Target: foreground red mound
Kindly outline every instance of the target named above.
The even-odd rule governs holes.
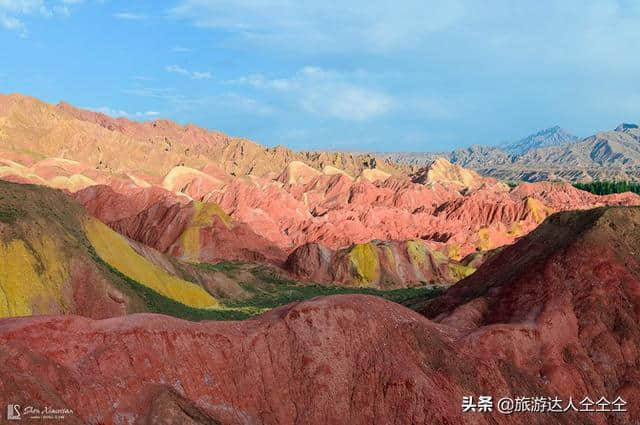
[[[68,417],[68,423],[154,424],[159,423],[284,424],[410,424],[465,423],[465,417],[489,424],[489,416],[462,414],[460,404],[463,396],[469,394],[543,393],[544,389],[516,374],[512,365],[489,359],[478,361],[471,353],[456,353],[452,331],[396,304],[365,296],[344,296],[327,298],[281,308],[258,319],[239,323],[188,323],[160,316],[142,315],[98,321],[76,317],[9,319],[2,322],[2,365],[0,369],[2,399],[21,405],[43,405],[74,410],[75,421]],[[525,423],[525,417],[515,422],[504,416],[501,423]],[[568,414],[566,423],[572,423]]]
[[[516,367],[519,373],[524,372],[530,382],[542,384],[554,394],[591,394],[598,397],[623,397],[628,402],[634,421],[620,423],[636,423],[640,415],[640,327],[640,210],[636,208],[601,208],[579,213],[562,213],[552,216],[534,232],[490,259],[473,275],[451,288],[443,295],[430,302],[412,302],[411,306],[441,324],[455,328],[461,333],[456,343],[458,351],[478,353],[479,358],[501,361]],[[611,419],[608,423],[619,423]]]
[[[636,424],[640,419],[640,352],[640,262],[640,209],[615,208],[556,214],[534,232],[489,260],[479,271],[431,302],[412,303],[434,321],[396,304],[369,296],[328,297],[286,306],[246,322],[186,322],[157,315],[138,315],[97,321],[76,317],[33,317],[0,321],[0,396],[11,403],[73,409],[75,416],[67,416],[67,423],[162,424],[480,424]],[[585,398],[625,399],[627,412],[611,413],[536,413],[462,412],[463,396],[557,397],[566,405],[571,396],[577,406]]]

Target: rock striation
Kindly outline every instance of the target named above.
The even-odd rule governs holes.
[[[557,213],[527,237],[491,257],[477,272],[432,301],[413,300],[409,303],[424,315],[388,301],[363,295],[325,297],[281,307],[252,320],[241,322],[187,322],[155,315],[138,315],[97,321],[80,317],[35,317],[0,320],[0,395],[24,404],[32,400],[74,410],[67,423],[159,424],[164,423],[223,424],[384,424],[556,424],[633,425],[640,419],[640,377],[636,368],[640,359],[640,285],[637,253],[640,248],[640,211],[632,208],[601,208],[590,211]],[[503,397],[557,397],[565,408],[570,397],[578,407],[583,399],[625,400],[624,412],[592,412],[536,413],[462,412],[462,397],[484,395]]]
[[[268,148],[189,125],[183,126],[164,120],[137,122],[81,110],[64,103],[54,107],[22,95],[0,96],[1,138],[0,179],[48,186],[66,191],[93,216],[131,240],[188,263],[241,260],[285,267],[296,276],[326,284],[332,280],[344,285],[364,285],[382,288],[421,284],[426,282],[453,283],[460,276],[463,258],[508,245],[535,228],[545,217],[556,211],[591,208],[602,205],[637,205],[640,197],[630,194],[597,197],[562,183],[524,184],[512,189],[496,180],[441,158],[422,168],[401,166],[372,156],[317,152],[296,153],[283,148]],[[364,277],[349,253],[355,249],[374,272]],[[332,255],[309,258],[303,256],[314,246]],[[622,140],[633,136],[637,129],[627,128],[613,133]],[[425,252],[429,260],[415,262],[410,252]],[[476,255],[476,265],[485,255]],[[296,270],[306,270],[298,276]]]

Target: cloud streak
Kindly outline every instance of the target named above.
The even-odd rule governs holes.
[[[169,73],[179,74],[190,78],[194,80],[200,80],[211,79],[212,77],[211,73],[207,71],[205,72],[195,71],[191,71],[177,65],[169,65],[165,67],[165,71]]]
[[[193,49],[182,46],[174,46],[171,50],[172,52],[177,53],[188,53],[193,51]]]
[[[25,24],[20,20],[14,17],[5,15],[6,14],[0,14],[0,25],[7,30],[25,32],[26,28]]]
[[[327,70],[318,67],[306,66],[301,69],[293,76],[286,78],[269,78],[261,74],[256,74],[229,81],[229,83],[249,86],[262,91],[276,93],[287,96],[299,107],[310,113],[320,116],[335,118],[348,121],[362,121],[386,114],[392,109],[394,102],[391,97],[383,92],[370,88],[361,86],[349,81],[349,76],[335,71]]]
[[[435,54],[434,60],[459,60],[464,56],[493,61],[501,68],[531,62],[531,53],[540,57],[535,66],[553,65],[606,67],[612,61],[623,61],[626,66],[639,65],[640,55],[630,54],[629,47],[640,43],[640,34],[637,23],[640,18],[640,3],[628,0],[582,0],[519,2],[508,0],[451,0],[446,2],[431,0],[404,0],[400,5],[378,0],[354,0],[347,2],[312,0],[301,2],[286,0],[178,0],[176,5],[167,11],[168,16],[230,36],[235,42],[261,48],[295,51],[312,55],[347,53],[360,57],[370,54],[384,54],[391,58],[405,58],[416,64]],[[423,56],[411,56],[412,52]]]
[[[190,97],[175,93],[174,89],[147,88],[125,89],[126,94],[156,99],[165,102],[175,110],[182,111],[200,111],[204,109],[216,108],[226,112],[232,111],[237,114],[248,114],[261,117],[273,115],[276,111],[274,107],[252,97],[235,93],[229,92],[211,96],[194,96]]]
[[[147,15],[128,12],[118,12],[113,15],[115,19],[126,20],[130,20],[134,21],[143,20],[147,19]]]
[[[105,105],[100,107],[86,107],[82,108],[95,112],[99,112],[112,117],[139,118],[145,118],[149,119],[160,115],[160,113],[156,111],[151,111],[137,112],[131,113],[124,110],[118,109],[114,109]]]
[[[44,2],[44,0],[0,0],[0,26],[6,30],[19,32],[21,36],[26,37],[28,30],[27,26],[23,20],[24,17],[31,16],[37,16],[45,18],[49,18],[55,16],[71,16],[71,11],[70,6],[81,3],[85,0],[61,0]]]
[[[307,48],[312,45],[314,49],[341,49],[355,44],[367,50],[382,51],[418,44],[431,33],[451,26],[462,15],[463,9],[459,0],[443,2],[412,0],[404,0],[401,5],[378,1],[353,0],[348,2],[330,2],[319,0],[310,0],[302,2],[283,0],[242,1],[234,0],[180,0],[176,6],[168,11],[169,16],[190,21],[197,26],[224,30],[239,33],[249,39]],[[349,44],[343,44],[348,38]]]

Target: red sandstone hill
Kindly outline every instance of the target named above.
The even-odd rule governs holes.
[[[457,328],[461,334],[456,346],[463,351],[483,352],[482,357],[511,362],[536,377],[532,382],[542,382],[554,393],[590,393],[610,396],[619,395],[628,400],[636,422],[640,416],[640,376],[637,371],[640,360],[640,259],[640,210],[624,208],[600,208],[580,213],[562,213],[552,216],[534,232],[490,259],[473,275],[448,290],[445,294],[430,302],[413,302],[408,304],[440,324]],[[619,423],[610,418],[609,423]]]
[[[157,120],[145,122],[138,122],[123,118],[113,118],[103,114],[76,108],[62,101],[55,108],[55,113],[61,112],[83,122],[95,124],[100,127],[125,136],[134,140],[146,142],[152,151],[160,150],[164,153],[176,154],[183,159],[175,165],[214,164],[225,172],[237,175],[251,174],[261,176],[277,176],[291,161],[298,161],[320,170],[328,166],[338,168],[352,174],[360,174],[375,157],[367,154],[362,155],[337,152],[295,152],[283,146],[267,148],[246,139],[231,137],[217,131],[212,131],[190,124],[183,126],[169,120]],[[412,168],[381,158],[375,158],[375,162],[385,171],[395,174],[404,172]]]
[[[532,233],[488,260],[479,271],[431,302],[415,301],[411,304],[431,319],[391,302],[368,296],[327,297],[286,306],[249,321],[191,323],[154,315],[139,315],[96,321],[78,317],[36,317],[0,320],[0,395],[15,404],[41,404],[75,411],[66,423],[169,424],[553,424],[634,425],[640,420],[639,352],[640,342],[640,209],[631,208],[603,208],[587,211],[555,214]],[[497,413],[462,413],[462,397],[482,395],[495,397],[540,396],[581,401],[585,397],[614,399],[620,395],[628,404],[624,413]]]
[[[266,179],[232,178],[217,183],[189,185],[186,192],[171,192],[154,186],[146,187],[90,186],[72,195],[93,215],[127,237],[188,261],[211,262],[236,259],[267,262],[285,267],[297,277],[317,282],[394,288],[426,283],[453,283],[475,270],[459,262],[468,255],[507,245],[536,227],[547,216],[557,210],[581,209],[602,205],[634,205],[640,203],[640,197],[631,193],[598,197],[564,183],[525,184],[510,190],[503,184],[493,181],[469,181],[475,188],[462,185],[472,175],[467,171],[440,161],[429,173],[432,180],[441,175],[442,182],[416,183],[397,177],[374,181],[352,179],[342,174],[314,174],[306,168],[288,176],[305,177],[286,184]],[[200,178],[199,173],[186,173],[181,176],[187,183]],[[456,181],[453,176],[465,174]]]
[[[509,189],[506,185],[441,159],[420,170],[382,162],[366,156],[331,153],[297,153],[284,148],[265,148],[249,141],[229,137],[191,125],[183,126],[164,120],[136,122],[79,109],[63,103],[56,107],[22,95],[0,96],[0,179],[37,184],[67,190],[94,216],[129,238],[189,262],[213,262],[221,260],[245,260],[272,263],[318,282],[373,286],[383,288],[423,284],[427,282],[451,283],[473,271],[460,261],[469,255],[505,246],[535,228],[545,217],[555,211],[609,205],[640,205],[640,196],[629,194],[598,197],[564,184],[541,183]],[[331,255],[314,256],[309,246]]]
[[[217,270],[186,263],[122,236],[94,218],[62,191],[41,186],[12,183],[0,180],[0,317],[10,317],[53,314],[74,314],[98,319],[142,312],[156,312],[195,319],[204,318],[233,318],[244,317],[255,312],[225,306],[224,302],[242,300],[250,295],[238,284],[249,284],[256,288],[260,287],[250,272],[251,268],[228,275]]]
[[[590,208],[602,205],[640,205],[640,197],[631,193],[598,197],[566,184],[539,183],[521,185],[511,190],[504,184],[441,159],[420,170],[413,170],[355,155],[292,152],[283,148],[268,149],[243,139],[236,139],[190,125],[183,126],[164,120],[141,123],[78,109],[64,103],[54,107],[22,95],[0,96],[0,179],[48,186],[68,191],[92,215],[126,237],[186,262],[215,262],[223,260],[243,260],[285,267],[297,277],[324,284],[371,286],[384,289],[436,283],[451,284],[474,271],[486,252],[510,244],[533,229],[547,216],[556,211]],[[470,263],[462,260],[471,255],[476,255]]]
[[[298,278],[325,284],[371,286],[387,289],[418,285],[453,283],[474,271],[485,255],[476,255],[472,262],[461,261],[466,256],[508,244],[533,228],[557,205],[559,209],[581,208],[608,203],[624,205],[638,203],[640,198],[632,194],[598,197],[564,184],[538,184],[519,187],[511,191],[504,185],[489,179],[473,180],[475,174],[442,161],[427,171],[431,180],[425,184],[415,183],[406,178],[388,177],[382,180],[354,179],[341,173],[318,173],[296,162],[280,176],[287,182],[246,176],[214,175],[185,167],[176,167],[159,183],[149,183],[141,177],[95,173],[79,162],[54,158],[40,161],[28,167],[7,159],[1,170],[4,179],[52,185],[61,184],[89,213],[129,239],[189,262],[216,262],[222,260],[242,260],[284,266]],[[328,255],[315,255],[311,246]],[[465,181],[477,188],[465,187]]]

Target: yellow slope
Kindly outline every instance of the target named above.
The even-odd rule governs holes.
[[[219,302],[201,287],[193,283],[178,278],[157,267],[135,252],[124,238],[96,219],[88,218],[84,225],[87,237],[101,259],[128,277],[150,288],[164,296],[188,306],[198,308],[212,308],[219,307]]]

